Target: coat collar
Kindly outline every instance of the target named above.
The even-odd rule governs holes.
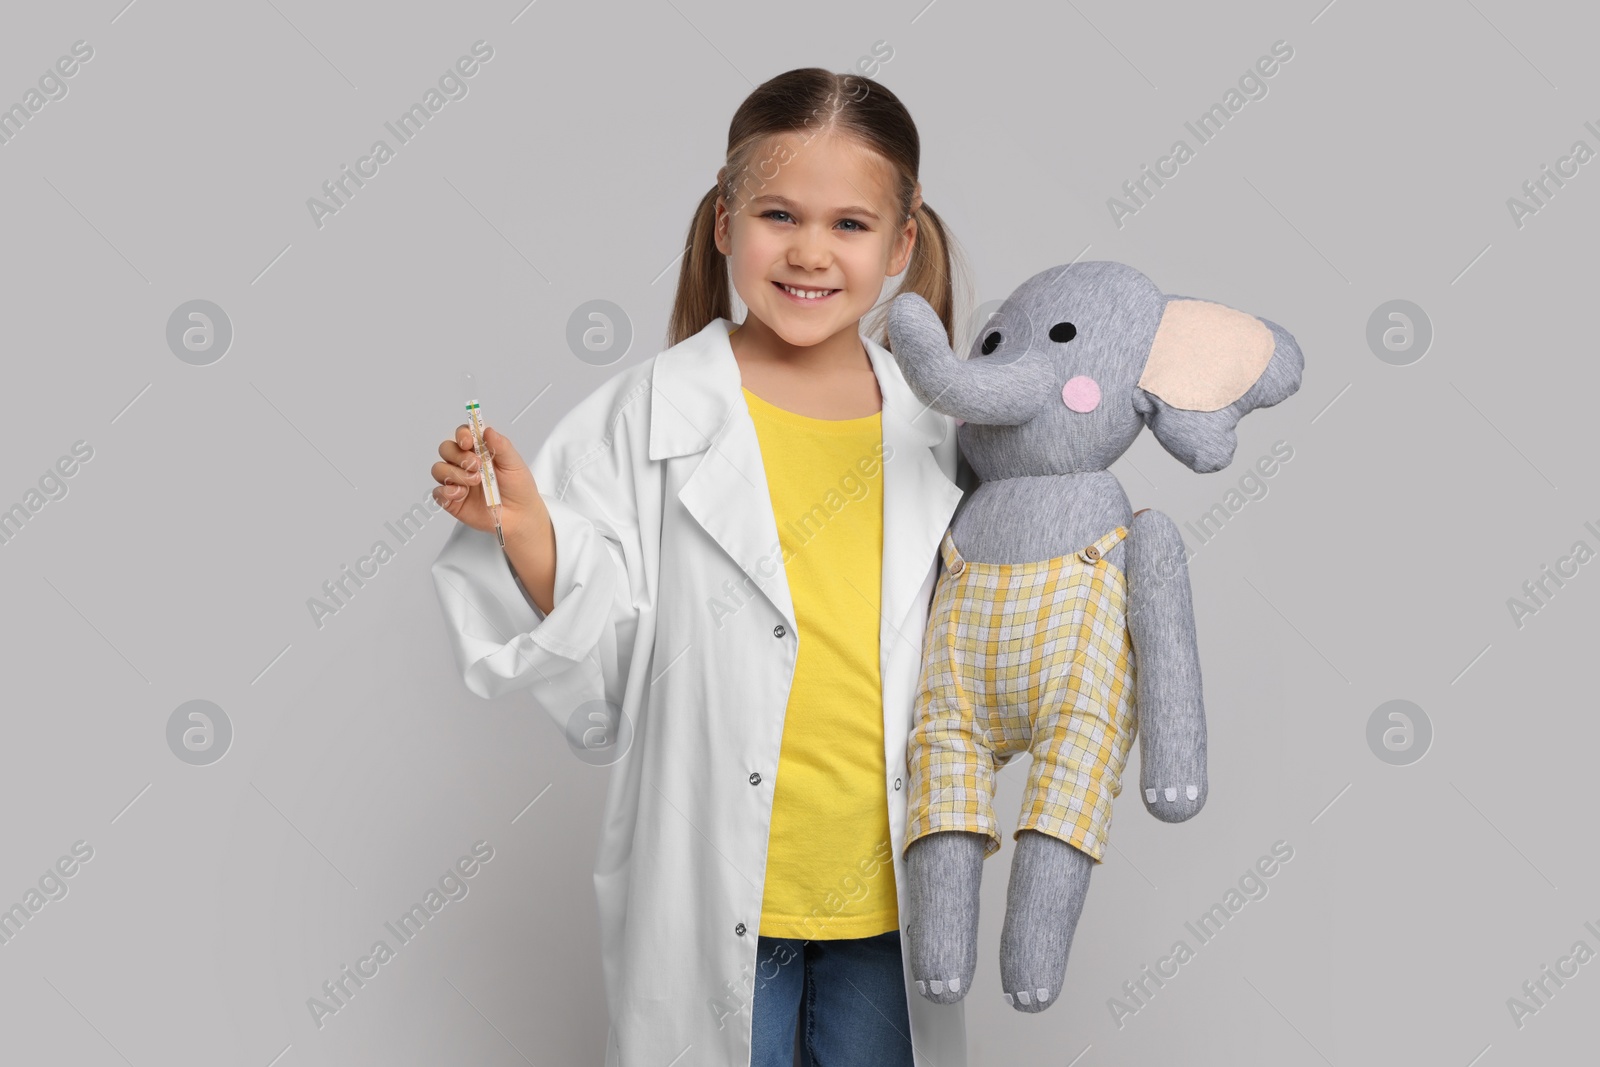
[[[679,491],[678,499],[795,628],[796,624],[756,432],[742,393],[742,381],[728,336],[735,323],[719,316],[695,335],[657,355],[652,372],[649,459],[654,460],[705,453]],[[890,640],[911,640],[920,652],[922,633],[907,634],[899,628],[937,559],[938,544],[963,493],[941,467],[932,449],[945,442],[954,421],[923,404],[911,391],[891,354],[869,336],[861,335],[883,398],[883,580],[880,603],[884,656]]]
[[[649,457],[652,461],[702,451],[724,431],[730,414],[747,413],[739,370],[728,337],[736,324],[719,316],[696,334],[658,355],[654,364]],[[923,404],[911,391],[891,353],[865,334],[860,336],[867,351],[883,397],[884,423],[899,422],[906,442],[929,448],[942,442],[949,428],[947,417]]]

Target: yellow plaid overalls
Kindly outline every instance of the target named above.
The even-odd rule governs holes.
[[[1028,827],[1064,840],[1101,863],[1112,809],[1137,726],[1132,641],[1126,622],[1126,577],[1104,557],[1128,532],[1120,525],[1083,550],[1044,561],[1000,565],[963,559],[948,528],[940,544],[943,562],[926,633],[914,728],[907,742],[910,784],[906,846],[929,833],[961,829],[986,834],[985,860],[1002,847],[992,808],[995,772],[1025,749],[1033,758],[1015,837]]]

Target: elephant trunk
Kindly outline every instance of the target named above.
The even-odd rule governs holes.
[[[894,355],[911,391],[929,407],[972,424],[1016,426],[1027,422],[1039,412],[1054,391],[1055,373],[1047,358],[1028,350],[1010,360],[999,356],[961,360],[950,349],[943,325],[923,299],[915,294],[903,294],[891,305],[889,323]]]

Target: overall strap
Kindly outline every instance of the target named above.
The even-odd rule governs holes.
[[[1078,554],[1079,558],[1090,563],[1094,563],[1105,557],[1117,543],[1121,541],[1127,534],[1127,527],[1119,526],[1107,533],[1090,545],[1081,550]]]
[[[958,576],[965,570],[966,562],[957,549],[953,537],[953,527],[947,529],[941,541],[940,550],[945,570],[954,576]]]

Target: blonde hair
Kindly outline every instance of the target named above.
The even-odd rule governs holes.
[[[730,123],[725,165],[718,170],[717,181],[696,206],[687,234],[669,328],[668,347],[697,333],[717,317],[732,318],[732,296],[726,260],[715,244],[716,204],[719,194],[733,211],[748,187],[754,196],[763,182],[753,165],[756,154],[770,136],[807,130],[809,136],[826,131],[852,136],[885,159],[893,169],[900,224],[913,215],[917,221],[917,235],[897,292],[916,292],[925,298],[940,318],[954,347],[954,294],[951,279],[953,239],[937,212],[916,197],[921,143],[914,122],[896,95],[873,79],[810,67],[791,70],[762,83],[739,106]],[[876,320],[866,333],[888,348],[886,301],[869,314]]]

